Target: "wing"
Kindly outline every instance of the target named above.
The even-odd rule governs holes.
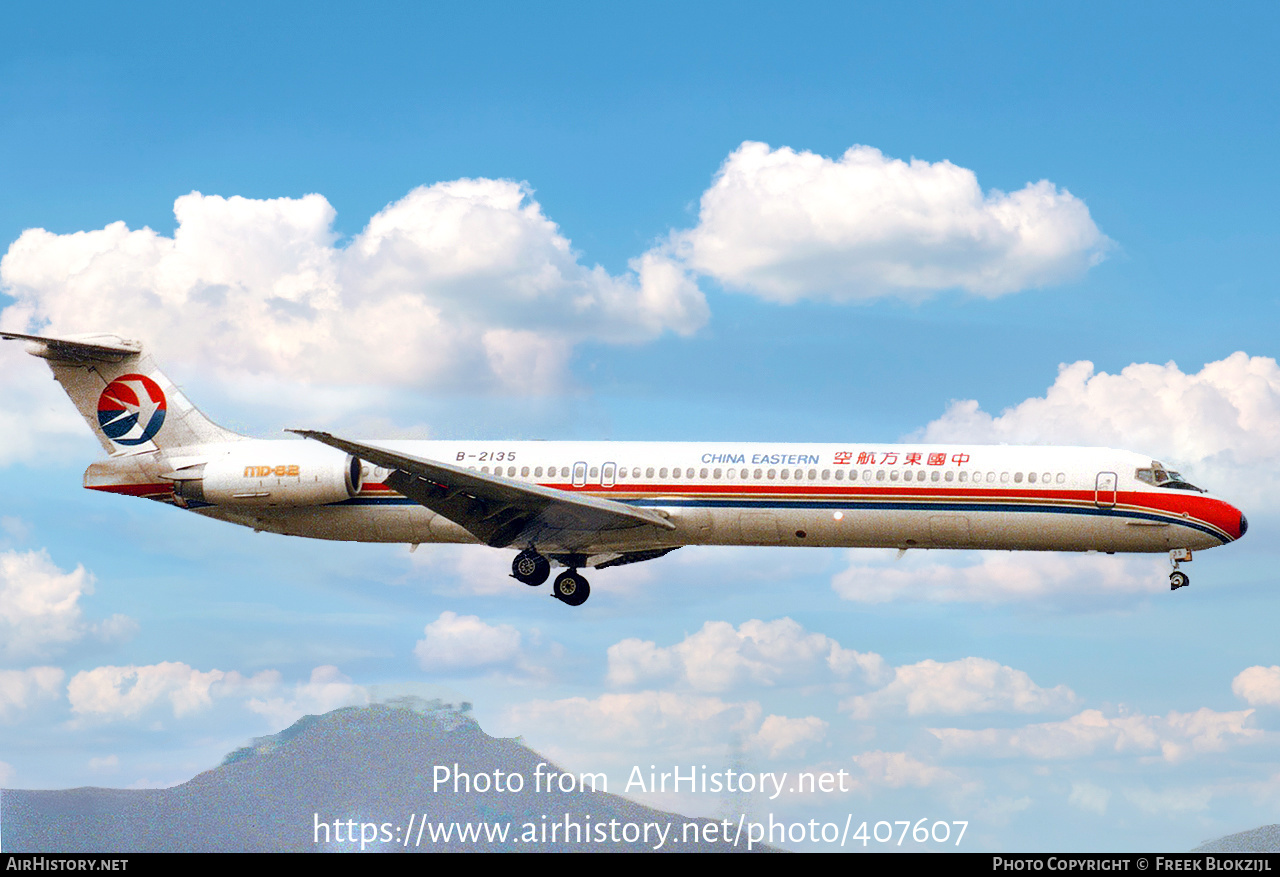
[[[672,532],[676,525],[656,512],[601,498],[520,482],[333,436],[322,431],[288,430],[339,449],[392,472],[384,482],[394,490],[458,524],[489,546],[500,547],[552,539],[563,544],[598,542],[601,532],[649,527]]]

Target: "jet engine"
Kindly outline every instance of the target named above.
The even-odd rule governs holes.
[[[236,507],[280,507],[299,508],[340,502],[356,496],[362,487],[362,463],[358,458],[325,447],[299,442],[245,442],[227,454],[202,463],[184,467],[167,475],[174,480],[174,495],[178,504],[200,503]]]

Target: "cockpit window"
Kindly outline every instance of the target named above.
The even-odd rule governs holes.
[[[1190,483],[1177,471],[1167,469],[1164,465],[1153,460],[1150,468],[1140,468],[1136,470],[1136,477],[1143,482],[1160,488],[1207,492],[1202,489]]]

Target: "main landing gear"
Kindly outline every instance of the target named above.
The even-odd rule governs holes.
[[[550,561],[531,547],[520,552],[512,562],[512,577],[524,584],[534,587],[542,585],[550,576]],[[585,577],[574,567],[560,574],[553,583],[552,595],[569,606],[580,606],[589,598],[590,588]]]
[[[531,548],[519,553],[512,562],[512,577],[524,584],[535,587],[544,583],[550,575],[550,564],[548,560]]]
[[[1170,588],[1172,592],[1181,588],[1189,586],[1190,582],[1189,576],[1178,568],[1181,562],[1189,562],[1193,559],[1190,549],[1175,549],[1170,551],[1170,559],[1173,569],[1170,575]]]

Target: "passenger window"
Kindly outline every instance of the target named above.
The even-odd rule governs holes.
[[[668,470],[665,466],[659,470],[659,477],[663,479],[667,478],[668,474]]]
[[[959,481],[963,483],[967,481],[968,474],[967,471],[959,471]]]
[[[704,467],[700,471],[699,477],[705,480],[708,476],[708,469]]]
[[[945,481],[950,482],[954,480],[954,471],[946,471],[945,474]]]
[[[1014,474],[1014,483],[1021,483],[1023,479],[1023,473],[1019,472]]]
[[[713,473],[713,479],[717,480],[721,479],[722,475],[722,469],[716,468]]]
[[[1046,472],[1042,474],[1042,481],[1046,484],[1051,483],[1052,479],[1051,474],[1052,473]]]
[[[579,462],[574,464],[573,471],[573,485],[577,487],[585,486],[587,476],[587,468],[585,462]]]
[[[654,476],[654,467],[647,467],[645,477],[651,480]]]
[[[931,472],[931,481],[935,482],[939,481],[940,477],[940,472],[936,469]]]
[[[876,477],[876,481],[885,481],[885,470],[881,470],[877,470]]]
[[[522,467],[520,473],[521,477],[528,477],[530,472],[530,468],[526,466]]]
[[[1000,481],[1003,485],[1003,483],[1008,483],[1010,479],[1010,473],[1006,472],[1002,472],[1000,476]]]
[[[790,470],[782,469],[780,475],[782,480],[788,480],[790,476]]]
[[[686,470],[686,477],[690,479],[694,478],[694,469],[691,467]]]
[[[489,466],[482,466],[481,468],[481,472],[485,474],[489,474],[490,468]]]
[[[899,473],[898,470],[890,470],[889,477],[890,481],[897,481],[899,477]]]
[[[1028,482],[1032,484],[1036,483],[1037,477],[1035,472],[1029,472],[1027,478],[1028,478]]]
[[[817,470],[811,468],[808,473],[808,479],[811,481],[817,479]],[[824,478],[826,477],[824,474]]]
[[[770,468],[767,473],[767,480],[774,480],[776,476],[776,470]]]
[[[1056,476],[1056,483],[1060,484],[1065,482],[1065,474],[1060,472]]]
[[[989,483],[994,483],[996,479],[996,472],[988,472],[986,475],[986,481]],[[1005,473],[1006,478],[1007,480],[1007,473]]]
[[[755,480],[761,480],[762,476],[762,470],[758,468],[754,470],[754,476],[753,476]]]
[[[601,484],[605,487],[612,487],[615,482],[615,464],[611,462],[603,465]]]
[[[840,481],[844,479],[844,470],[838,468],[835,472],[835,480]]]
[[[534,477],[538,478],[542,477],[543,471],[543,467],[539,466],[534,469]]]

